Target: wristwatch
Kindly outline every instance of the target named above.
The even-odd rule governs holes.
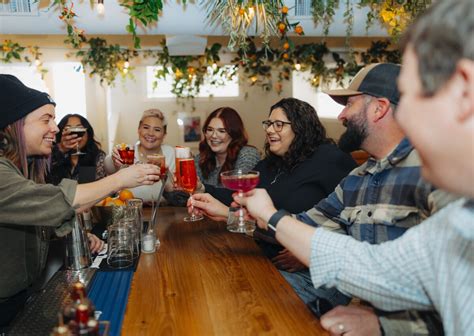
[[[278,223],[281,219],[282,217],[287,216],[291,216],[291,214],[287,211],[283,209],[280,209],[271,216],[267,223],[268,227],[272,229],[272,230],[276,232],[276,230]]]

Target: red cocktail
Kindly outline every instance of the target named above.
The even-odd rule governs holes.
[[[197,184],[197,176],[195,168],[194,159],[180,159],[179,163],[180,181],[180,185],[182,189],[191,194],[195,191]]]
[[[181,159],[186,159],[191,158],[191,154],[190,149],[189,147],[176,146],[175,149],[175,172],[176,184],[179,189],[180,187],[180,163],[179,163]]]
[[[251,190],[255,188],[259,183],[259,171],[248,171],[240,169],[235,170],[227,171],[220,174],[222,184],[227,188],[233,190],[238,191],[239,196],[243,196],[243,193]],[[253,232],[255,229],[255,225],[253,222],[245,221],[243,217],[243,211],[242,208],[239,212],[239,218],[238,225],[233,226],[228,224],[228,230],[232,232],[247,233]]]
[[[188,158],[184,159],[180,158],[179,161],[179,182],[182,189],[190,194],[190,198],[195,191],[197,186],[197,177],[195,165],[193,158]],[[203,215],[196,215],[192,212],[191,216],[185,217],[183,221],[197,221],[203,219]]]
[[[151,164],[153,164],[159,167],[160,169],[160,177],[162,180],[166,177],[167,169],[166,165],[165,156],[160,154],[149,154],[151,155],[147,155],[147,162]]]
[[[134,148],[130,146],[125,145],[125,147],[123,144],[118,148],[118,152],[122,161],[125,165],[133,165],[134,163]]]
[[[253,174],[245,174],[243,175],[236,175],[221,177],[222,184],[227,188],[232,190],[245,192],[249,191],[253,189],[258,185],[259,181],[259,175]]]

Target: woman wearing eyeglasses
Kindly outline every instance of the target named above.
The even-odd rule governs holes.
[[[258,163],[253,170],[260,171],[260,181],[258,188],[266,188],[274,203],[294,214],[308,209],[332,192],[341,179],[347,175],[356,165],[351,156],[343,152],[335,145],[334,141],[326,136],[326,130],[318,118],[316,110],[306,102],[293,98],[284,98],[270,108],[270,113],[267,120],[262,121],[262,126],[266,133],[265,152],[265,158]],[[232,201],[231,192],[225,189],[213,190],[207,190],[211,195],[228,206]],[[221,208],[223,217],[227,218],[228,207],[224,206]]]
[[[205,186],[206,190],[212,189],[212,187],[222,187],[219,173],[225,171],[235,169],[251,170],[260,160],[260,155],[258,151],[255,147],[247,145],[248,139],[242,120],[237,111],[229,107],[221,107],[212,112],[207,118],[202,129],[205,136],[199,145],[199,154],[195,157],[195,161],[197,174],[200,180]]]
[[[306,102],[293,98],[287,98],[281,100],[270,108],[269,118],[261,123],[266,133],[265,158],[258,163],[253,170],[260,171],[259,188],[265,188],[277,208],[285,209],[291,213],[298,213],[309,209],[334,190],[337,185],[356,165],[352,157],[338,148],[332,139],[327,137],[325,128],[321,123],[314,108]],[[194,207],[200,209],[202,213],[216,220],[227,220],[229,213],[228,205],[231,203],[230,190],[215,190],[209,194],[195,194],[193,203]],[[267,256],[271,258],[278,268],[292,272],[305,268],[296,258],[291,256],[267,231],[257,229],[253,236],[260,240],[260,244]]]

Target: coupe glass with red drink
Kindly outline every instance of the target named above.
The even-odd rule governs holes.
[[[124,165],[132,165],[134,164],[135,152],[133,147],[129,145],[124,144],[120,144],[119,146],[118,144],[118,152],[122,161]]]
[[[182,157],[179,161],[179,182],[181,189],[189,193],[191,198],[197,186],[197,177],[194,160],[193,158],[188,158],[184,159]],[[203,215],[195,215],[193,211],[192,211],[190,216],[185,217],[183,221],[197,221],[203,219]]]
[[[68,133],[77,135],[77,137],[83,137],[87,131],[87,128],[80,126],[75,126],[67,129]],[[84,155],[85,153],[80,150],[79,145],[79,140],[76,145],[76,152],[75,152],[70,155]]]
[[[239,196],[243,196],[243,193],[249,191],[253,189],[258,185],[259,181],[259,172],[251,170],[236,169],[236,170],[227,171],[220,174],[222,184],[228,189],[237,191],[239,194]],[[245,221],[243,217],[243,212],[242,207],[239,212],[239,219],[237,227],[228,227],[229,231],[241,233],[252,233],[255,229],[255,223],[249,221]]]

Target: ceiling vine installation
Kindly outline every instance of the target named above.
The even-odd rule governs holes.
[[[223,79],[233,77],[238,70],[251,86],[281,92],[283,81],[290,79],[291,71],[309,71],[311,84],[316,87],[335,81],[339,82],[355,74],[364,64],[383,61],[400,62],[400,54],[392,48],[389,41],[375,41],[367,51],[352,54],[345,60],[337,53],[330,51],[324,42],[294,44],[293,37],[305,34],[299,22],[290,22],[288,15],[290,8],[286,7],[281,0],[202,0],[200,5],[205,8],[209,24],[220,25],[229,37],[228,47],[236,53],[230,67],[220,63],[219,55],[222,45],[216,44],[207,47],[203,56],[170,56],[163,40],[161,52],[141,49],[140,39],[137,33],[137,27],[141,26],[145,29],[158,23],[160,15],[165,15],[162,0],[119,0],[120,4],[129,15],[129,20],[125,30],[132,36],[133,48],[129,49],[107,43],[105,39],[95,37],[89,38],[83,30],[77,27],[73,1],[61,0],[52,0],[50,8],[59,12],[59,19],[65,23],[67,36],[64,43],[72,50],[67,55],[80,61],[84,72],[100,78],[101,82],[112,86],[117,78],[133,78],[133,59],[140,56],[153,59],[159,70],[155,72],[156,84],[168,75],[173,78],[172,92],[179,98],[192,98],[197,95],[206,76],[216,86],[223,83]],[[377,19],[384,25],[395,40],[413,18],[420,14],[431,4],[431,0],[360,0],[356,5],[349,0],[344,0],[347,40],[349,41],[352,30],[353,6],[369,7],[366,24],[368,28]],[[37,46],[23,46],[11,40],[5,40],[0,50],[0,62],[24,61],[36,67],[43,76],[47,71],[41,60],[42,54]],[[328,35],[336,10],[340,5],[340,0],[312,0],[312,11],[315,25],[322,24],[324,33]],[[277,47],[270,47],[270,38],[278,39]],[[260,48],[255,41],[255,35],[261,42]],[[331,59],[329,65],[324,59]]]

